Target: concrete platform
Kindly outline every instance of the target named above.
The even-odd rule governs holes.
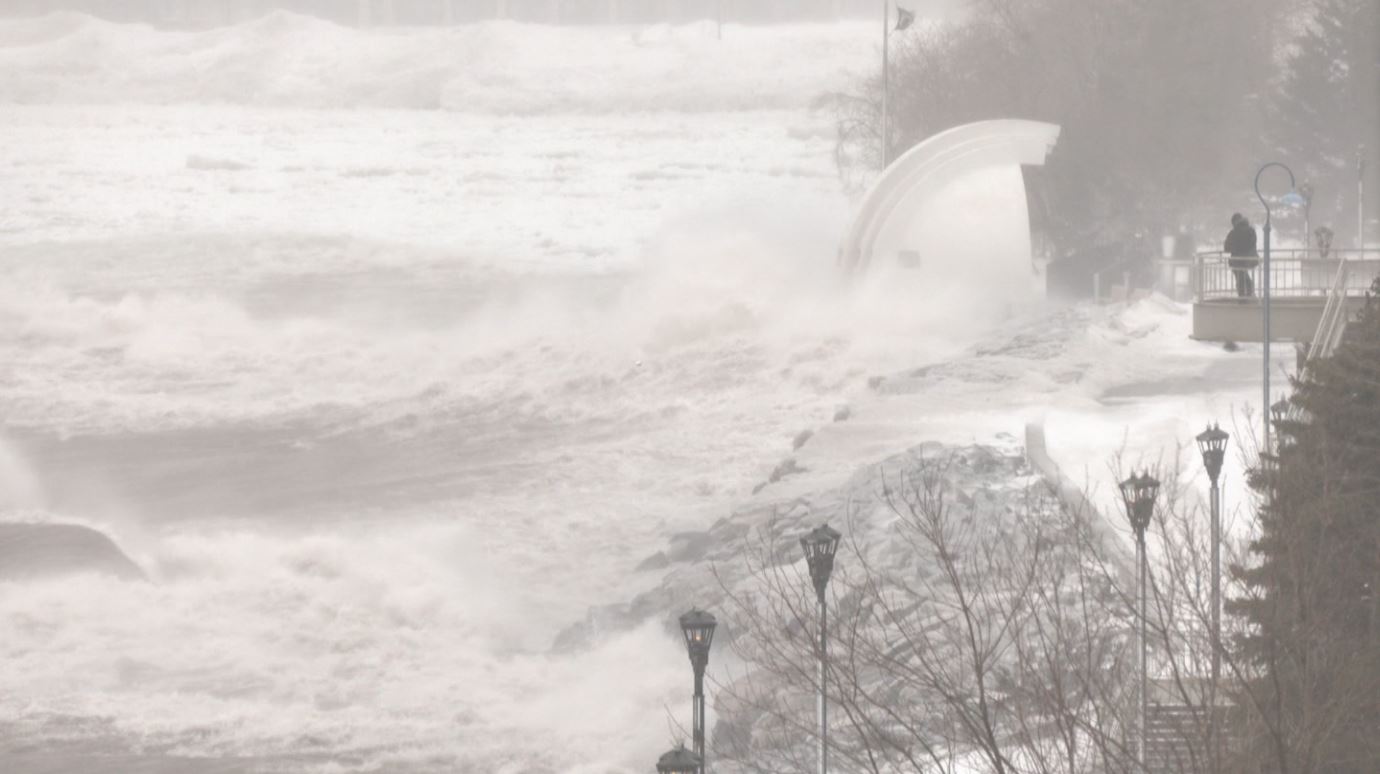
[[[1197,301],[1193,305],[1192,338],[1213,341],[1258,342],[1263,341],[1262,304],[1260,299],[1217,298]],[[1273,341],[1309,342],[1315,334],[1326,302],[1324,294],[1319,296],[1271,298],[1271,337]],[[1346,302],[1348,314],[1356,314],[1364,303],[1364,297],[1349,297]]]

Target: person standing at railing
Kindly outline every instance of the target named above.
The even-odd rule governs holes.
[[[1254,297],[1254,283],[1251,273],[1259,263],[1256,232],[1247,219],[1239,213],[1234,213],[1231,218],[1232,227],[1224,242],[1224,251],[1230,256],[1228,263],[1233,272],[1238,296],[1244,298]]]

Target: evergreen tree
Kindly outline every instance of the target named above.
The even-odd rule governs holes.
[[[1240,656],[1258,667],[1260,677],[1243,685],[1242,703],[1256,710],[1245,747],[1267,771],[1369,774],[1380,770],[1380,577],[1380,301],[1373,295],[1332,358],[1309,365],[1290,399],[1295,419],[1277,422],[1278,446],[1276,454],[1264,454],[1250,481],[1263,499],[1259,535],[1251,547],[1256,561],[1249,567],[1235,569],[1250,593],[1228,608],[1246,619],[1249,634],[1239,642]]]
[[[1221,210],[1223,201],[1248,186],[1261,130],[1263,104],[1273,73],[1269,41],[1281,0],[980,0],[966,23],[898,38],[891,70],[891,158],[932,134],[968,121],[1015,116],[1060,124],[1062,134],[1040,176],[1053,218],[1053,235],[1067,247],[1122,240],[1139,231],[1157,235],[1194,219],[1191,213]],[[868,115],[859,117],[856,102],[849,102],[841,132],[841,141],[876,144],[880,89],[874,84],[865,96]],[[873,169],[880,153],[851,152],[845,158],[865,158]]]
[[[1380,140],[1380,3],[1375,0],[1317,0],[1311,19],[1295,40],[1282,83],[1271,110],[1270,123],[1274,152],[1315,188],[1314,221],[1326,218],[1337,224],[1354,222],[1352,196],[1355,189],[1355,168],[1357,148],[1365,145],[1373,158]]]

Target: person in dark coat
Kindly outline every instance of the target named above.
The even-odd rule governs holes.
[[[1229,256],[1229,265],[1233,272],[1238,296],[1244,298],[1254,297],[1254,285],[1251,273],[1259,263],[1258,257],[1256,232],[1247,219],[1239,213],[1234,213],[1231,218],[1232,228],[1225,240],[1223,249]]]

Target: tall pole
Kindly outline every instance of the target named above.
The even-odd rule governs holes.
[[[818,726],[818,745],[817,756],[818,774],[827,774],[828,769],[827,674],[827,613],[826,590],[832,572],[834,559],[841,534],[824,523],[800,539],[812,582],[816,591],[819,613],[819,641],[817,714]]]
[[[1304,250],[1303,256],[1306,261],[1311,258],[1311,252],[1313,244],[1313,232],[1311,228],[1311,200],[1313,192],[1311,185],[1305,183],[1302,187],[1301,191],[1304,198],[1304,220],[1305,224],[1304,233]]]
[[[680,617],[679,622],[685,638],[694,676],[694,687],[692,699],[692,729],[694,752],[697,757],[698,769],[699,774],[704,774],[705,744],[705,705],[703,685],[704,674],[708,661],[709,652],[717,622],[712,614],[697,609],[693,609]]]
[[[1260,167],[1255,177],[1254,188],[1258,198],[1267,213],[1263,231],[1262,295],[1263,337],[1263,398],[1262,409],[1264,449],[1268,451],[1270,447],[1270,380],[1271,318],[1270,273],[1272,217],[1270,205],[1260,191],[1259,182],[1262,174],[1271,167],[1279,167],[1288,173],[1291,193],[1296,187],[1295,177],[1290,168],[1279,162],[1270,162]]]
[[[1210,497],[1212,556],[1213,571],[1211,587],[1211,614],[1212,636],[1211,673],[1213,686],[1217,686],[1220,676],[1221,623],[1220,619],[1221,603],[1220,578],[1221,574],[1221,541],[1220,490],[1218,480],[1214,475],[1211,481]]]
[[[1146,472],[1138,476],[1134,475],[1119,484],[1128,517],[1136,539],[1136,556],[1138,569],[1137,588],[1138,627],[1139,633],[1139,673],[1137,770],[1144,773],[1148,752],[1148,619],[1147,588],[1148,572],[1145,535],[1153,515],[1155,500],[1160,483]]]
[[[703,687],[703,680],[705,665],[701,663],[694,663],[694,684],[693,707],[693,742],[694,752],[700,758],[699,774],[704,774],[704,758],[705,736],[704,730],[705,718],[705,711]]]
[[[1358,146],[1357,153],[1357,248],[1364,248],[1365,244],[1364,213],[1364,173],[1365,169],[1364,146]]]
[[[1209,732],[1212,744],[1211,759],[1211,771],[1215,774],[1220,771],[1220,749],[1219,730],[1217,726],[1217,694],[1220,682],[1221,650],[1221,594],[1220,590],[1221,562],[1220,491],[1218,478],[1215,474],[1211,479],[1210,499],[1212,554],[1212,565],[1213,569],[1211,589],[1212,605],[1211,618],[1212,632],[1211,649],[1211,682],[1210,695],[1213,703],[1209,708]]]
[[[1270,212],[1267,204],[1267,215],[1263,230],[1262,296],[1263,302],[1263,354],[1262,358],[1263,374],[1263,390],[1262,415],[1264,422],[1264,447],[1267,451],[1270,447],[1270,407],[1271,403],[1270,380],[1271,346],[1271,301],[1270,284],[1271,238],[1272,229]]]
[[[881,115],[881,167],[884,171],[889,163],[889,25],[889,10],[891,0],[883,0],[882,5],[882,44],[882,61],[883,81]]]
[[[826,681],[827,623],[827,603],[822,588],[818,594],[818,601],[820,621],[818,677],[820,689],[818,693],[817,716],[819,726],[818,769],[819,774],[827,774],[828,768],[827,716]]]
[[[1220,615],[1221,609],[1221,496],[1219,482],[1229,435],[1215,424],[1208,427],[1195,438],[1210,480],[1211,552],[1212,569],[1211,586],[1211,631],[1210,635],[1211,659],[1211,681],[1209,688],[1208,738],[1212,745],[1210,763],[1213,774],[1220,772],[1220,735],[1218,729],[1218,696],[1220,675],[1221,631]]]
[[[1147,621],[1148,617],[1147,602],[1147,566],[1145,536],[1144,529],[1137,529],[1138,595],[1139,625],[1139,714],[1138,764],[1143,772],[1147,760],[1148,720],[1148,638]]]

